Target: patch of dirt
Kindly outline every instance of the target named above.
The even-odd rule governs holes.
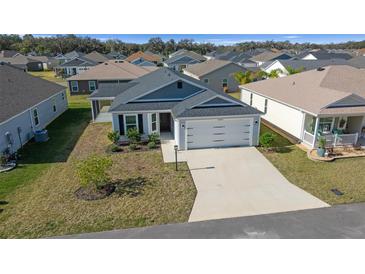
[[[114,192],[116,188],[114,184],[106,184],[106,185],[99,188],[89,187],[81,187],[75,191],[75,194],[78,199],[87,200],[87,201],[98,200],[103,199],[109,196]]]

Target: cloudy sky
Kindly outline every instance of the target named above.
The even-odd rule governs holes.
[[[193,39],[197,42],[202,42],[200,43],[208,42],[220,45],[229,45],[241,42],[254,41],[268,41],[266,40],[283,41],[288,40],[292,42],[305,43],[303,42],[320,43],[334,43],[352,41],[358,41],[365,40],[365,34],[337,34],[297,34],[261,34],[257,35],[253,34],[81,34],[77,36],[88,36],[93,38],[97,38],[103,41],[109,39],[119,39],[125,42],[138,43],[146,43],[150,37],[160,37],[165,41],[172,39],[179,40],[185,38]],[[53,36],[53,34],[34,34],[34,36]]]

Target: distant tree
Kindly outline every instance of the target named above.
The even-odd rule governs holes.
[[[304,67],[301,67],[297,69],[292,68],[291,66],[288,66],[284,68],[287,70],[287,71],[289,75],[290,75],[302,72],[303,70],[304,72]]]
[[[161,38],[160,37],[156,37],[154,38],[150,38],[148,42],[148,49],[153,52],[156,53],[163,53],[165,48],[165,44]]]
[[[252,82],[252,75],[251,71],[247,71],[245,72],[239,71],[234,74],[234,79],[241,85],[246,84]]]

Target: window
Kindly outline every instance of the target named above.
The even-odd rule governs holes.
[[[330,133],[332,129],[333,118],[331,117],[327,118],[320,118],[319,122],[319,126],[318,129],[319,133]]]
[[[222,87],[224,88],[228,87],[228,80],[227,79],[223,79],[222,82]]]
[[[88,82],[89,86],[89,91],[93,92],[94,91],[96,90],[96,81],[90,81]]]
[[[267,111],[268,103],[268,99],[265,99],[264,108],[264,112],[266,115]]]
[[[78,82],[76,81],[71,81],[71,91],[74,92],[78,92]]]
[[[134,128],[138,128],[137,121],[137,115],[125,115],[125,131],[126,133],[129,129]]]
[[[52,104],[53,112],[56,112],[57,111],[56,100],[54,97],[52,100]]]
[[[253,102],[253,95],[251,92],[250,97],[250,106],[252,106]]]
[[[183,83],[182,81],[178,81],[177,83],[177,87],[178,89],[182,89]]]
[[[151,114],[151,128],[152,132],[155,132],[157,129],[157,115],[158,114],[155,113]]]
[[[347,122],[347,117],[340,117],[338,123],[338,129],[341,129],[342,130],[346,128]]]
[[[65,95],[63,91],[61,94],[62,100],[65,100]]]
[[[39,120],[38,111],[37,109],[33,109],[33,113],[32,111],[34,124],[36,126],[40,125],[39,124]]]
[[[204,78],[203,82],[207,84],[209,83],[209,79],[208,78]]]

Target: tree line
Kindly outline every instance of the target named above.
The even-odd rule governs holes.
[[[365,41],[356,42],[352,41],[344,43],[331,44],[293,43],[286,41],[277,42],[273,41],[258,42],[254,41],[241,43],[229,46],[218,46],[211,43],[200,43],[196,42],[192,39],[182,39],[178,41],[171,39],[165,42],[159,37],[150,38],[148,42],[143,44],[127,43],[117,39],[111,39],[104,41],[89,37],[81,37],[74,35],[59,35],[48,37],[35,37],[29,34],[23,36],[12,34],[0,34],[0,50],[15,50],[24,54],[33,53],[39,55],[47,55],[51,56],[60,53],[66,53],[75,50],[87,53],[95,50],[102,53],[109,53],[113,51],[121,52],[126,55],[129,55],[140,50],[143,51],[149,51],[163,55],[167,55],[180,49],[192,50],[198,53],[203,54],[216,50],[221,51],[230,50],[243,51],[261,48],[266,49],[291,50],[298,51],[306,49],[312,49],[316,48],[327,49],[354,49],[365,48]]]

